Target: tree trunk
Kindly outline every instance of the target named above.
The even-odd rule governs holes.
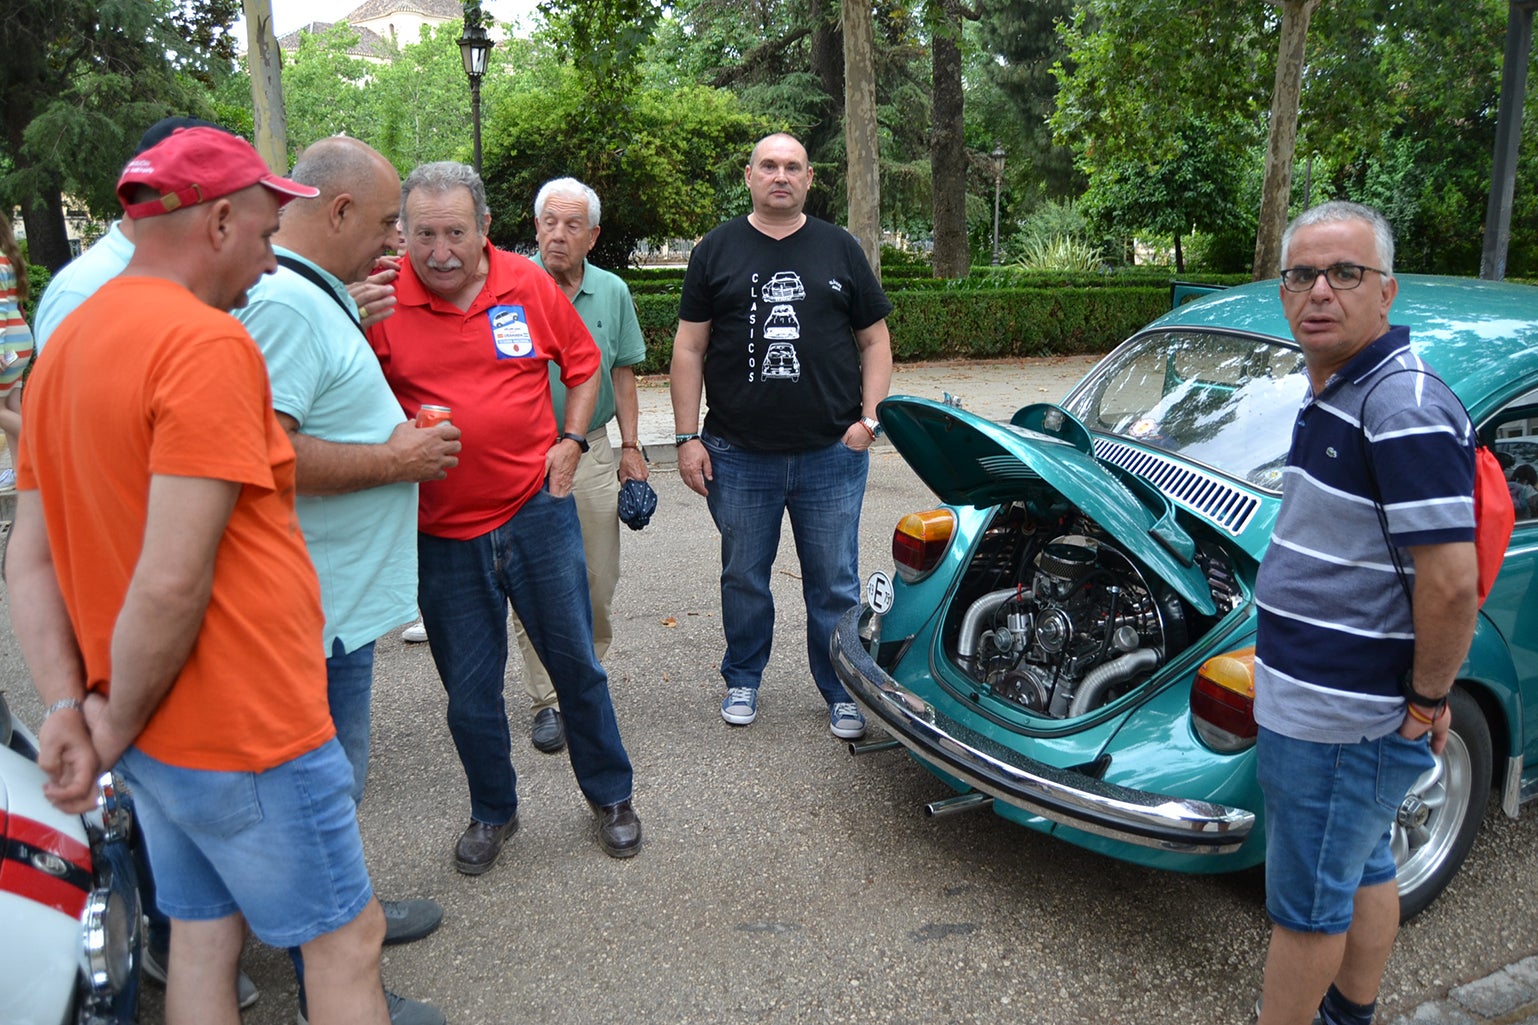
[[[1174,238],[1175,269],[1177,274],[1184,274],[1184,263],[1181,237],[1178,233]]]
[[[932,123],[930,139],[933,227],[933,273],[936,278],[962,278],[969,273],[971,260],[967,234],[966,209],[968,157],[964,137],[964,107],[960,40],[961,18],[953,3],[942,0],[930,0],[928,5],[932,56]]]
[[[26,235],[28,263],[47,266],[51,272],[56,272],[72,258],[63,211],[62,192],[55,175],[44,173],[37,189],[28,191],[19,198]],[[28,170],[32,165],[23,144],[23,134],[28,121],[24,95],[18,90],[0,99],[5,104],[6,141],[16,170]],[[6,205],[3,216],[10,217],[10,208]]]
[[[1255,281],[1270,277],[1279,271],[1281,238],[1287,225],[1306,39],[1309,22],[1321,0],[1274,0],[1283,9],[1256,244],[1252,274]]]
[[[845,133],[847,152],[847,186],[849,201],[848,229],[855,235],[878,278],[880,274],[880,197],[878,128],[875,95],[874,48],[871,6],[861,0],[841,0],[844,33],[845,79]]]
[[[28,248],[27,259],[29,263],[47,266],[51,272],[56,272],[72,259],[64,216],[61,190],[55,182],[51,182],[24,196],[21,203],[24,224],[26,228]]]
[[[243,0],[242,5],[248,29],[248,68],[250,73],[254,115],[255,147],[274,173],[285,174],[289,168],[286,147],[286,112],[281,84],[281,57],[272,23],[272,0]]]

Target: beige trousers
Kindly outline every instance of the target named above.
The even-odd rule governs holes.
[[[612,639],[610,608],[619,577],[620,540],[617,513],[618,488],[616,459],[604,426],[588,433],[589,451],[581,457],[573,481],[573,492],[582,533],[593,622],[594,654],[602,663]],[[557,702],[552,681],[514,613],[511,618],[517,644],[522,658],[525,688],[531,699],[534,711],[555,707]]]

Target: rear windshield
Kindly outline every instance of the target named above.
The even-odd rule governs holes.
[[[1210,331],[1154,331],[1135,338],[1104,361],[1065,401],[1063,405],[1090,429],[1168,451],[1235,478],[1272,491],[1279,491],[1294,418],[1308,389],[1303,356],[1297,346],[1272,339]]]

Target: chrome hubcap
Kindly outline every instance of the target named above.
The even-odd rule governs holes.
[[[1398,871],[1398,888],[1401,893],[1410,892],[1427,881],[1445,862],[1467,815],[1472,787],[1472,768],[1467,747],[1455,731],[1449,734],[1444,754],[1436,757],[1436,764],[1415,782],[1400,807],[1391,828],[1391,848]]]

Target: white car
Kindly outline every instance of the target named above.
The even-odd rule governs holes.
[[[762,298],[769,303],[781,303],[804,299],[806,295],[805,289],[798,275],[792,271],[783,271],[775,274],[763,285]]]
[[[799,338],[799,321],[792,306],[785,304],[773,306],[765,325],[763,333],[765,338],[782,340]]]
[[[126,792],[110,773],[101,777],[99,807],[82,817],[61,813],[43,797],[44,773],[36,766],[37,740],[0,700],[0,923],[0,1014],[5,1021],[33,1025],[130,1025],[138,1020],[142,917],[130,844],[132,811]]]
[[[787,342],[774,342],[768,347],[763,361],[762,376],[765,380],[775,379],[780,380],[799,381],[800,373],[799,359],[793,345]]]

